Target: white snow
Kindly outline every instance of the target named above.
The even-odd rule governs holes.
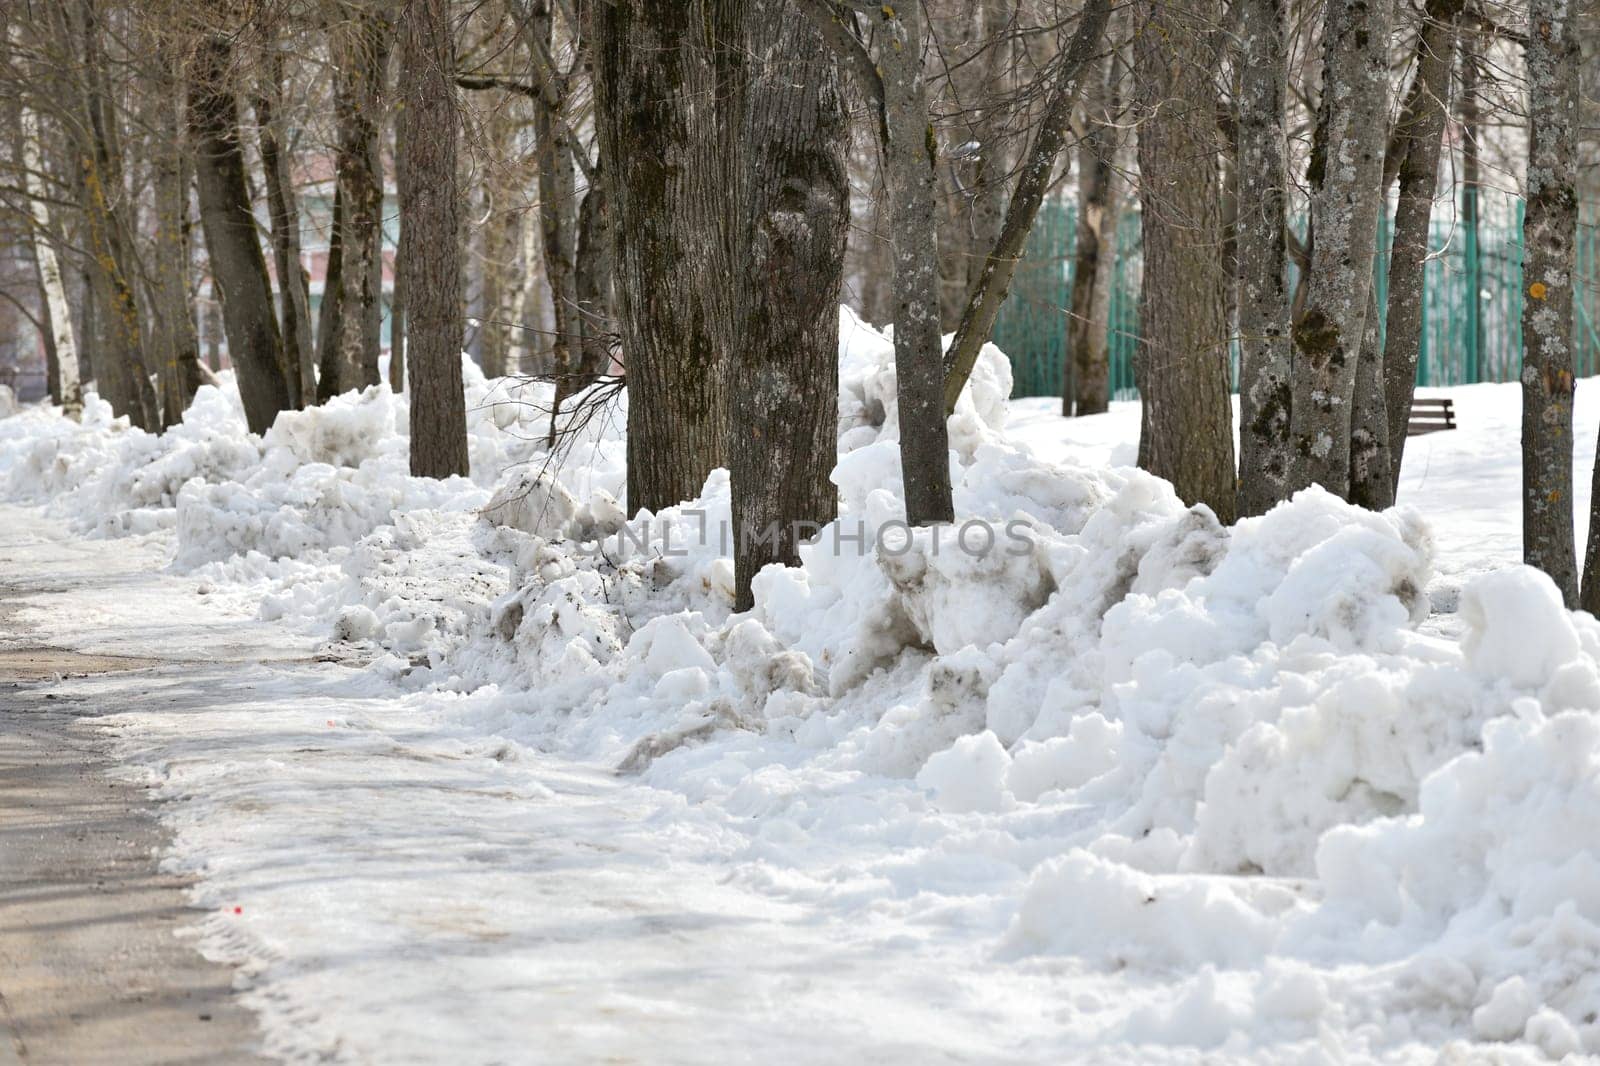
[[[262,438],[248,434],[230,383],[203,390],[183,424],[158,438],[127,427],[91,396],[81,425],[36,407],[0,422],[0,486],[16,529],[0,546],[66,590],[37,596],[27,620],[72,646],[230,660],[69,684],[69,692],[126,703],[109,721],[127,761],[168,799],[174,866],[198,873],[204,950],[242,966],[274,1051],[297,1061],[698,1061],[1537,1062],[1600,1050],[1600,623],[1564,609],[1547,578],[1518,566],[1516,386],[1452,388],[1462,430],[1409,441],[1398,509],[1373,515],[1316,490],[1229,530],[1132,463],[1137,409],[1067,422],[1045,400],[1008,403],[1009,367],[988,347],[950,427],[957,524],[908,532],[902,519],[891,343],[843,313],[837,521],[802,551],[803,566],[760,573],[752,612],[733,614],[726,472],[713,472],[697,501],[631,517],[623,499],[623,410],[595,419],[555,457],[543,449],[545,389],[468,375],[472,478],[435,482],[406,476],[406,399],[378,388],[285,416]],[[1578,388],[1580,516],[1600,413],[1586,382]],[[87,585],[87,570],[117,573],[116,603]]]

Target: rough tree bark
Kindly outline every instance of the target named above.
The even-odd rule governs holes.
[[[1344,498],[1350,495],[1351,430],[1358,357],[1369,303],[1387,122],[1389,28],[1394,0],[1329,0],[1323,34],[1324,66],[1318,137],[1326,149],[1312,175],[1311,223],[1315,236],[1304,312],[1293,326],[1294,374],[1291,416],[1291,490],[1315,483]]]
[[[1290,302],[1285,279],[1287,178],[1284,98],[1286,82],[1285,0],[1240,0],[1239,7],[1241,40],[1237,142],[1240,208],[1235,229],[1238,270],[1238,327],[1240,338],[1240,448],[1237,505],[1239,517],[1259,515],[1287,497],[1290,466],[1291,357],[1289,337]]]
[[[1063,375],[1063,416],[1105,413],[1109,404],[1109,367],[1108,318],[1115,259],[1118,212],[1114,164],[1117,134],[1114,117],[1118,109],[1118,61],[1114,52],[1106,57],[1095,100],[1090,100],[1085,118],[1086,132],[1078,147],[1079,181],[1073,280],[1068,318],[1066,357],[1072,373]]]
[[[682,281],[702,238],[691,225],[696,183],[712,177],[685,165],[694,148],[687,103],[705,75],[695,69],[690,42],[692,6],[662,1],[644,4],[597,4],[593,7],[595,107],[599,149],[614,224],[617,309],[628,385],[627,502],[629,509],[654,511],[697,497],[709,472],[725,463],[725,375],[699,292]]]
[[[269,69],[253,102],[259,128],[259,147],[267,194],[275,268],[278,278],[285,360],[295,372],[295,392],[302,405],[316,402],[316,373],[307,277],[302,265],[300,245],[300,216],[285,144],[281,109],[283,77],[281,55],[275,52],[268,57]]]
[[[580,207],[576,280],[581,350],[577,371],[568,382],[568,387],[574,390],[586,387],[607,371],[610,363],[613,326],[611,318],[612,240],[610,229],[610,210],[603,185],[593,185],[586,194]]]
[[[232,44],[229,37],[208,33],[196,44],[190,67],[188,117],[193,146],[201,217],[215,289],[219,297],[228,344],[250,430],[263,434],[280,412],[293,406],[291,383],[297,381],[284,361],[265,259],[259,242],[245,179],[244,159],[238,134],[237,102],[228,80]]]
[[[1110,13],[1110,0],[1088,0],[1082,11],[1076,33],[1061,57],[1045,110],[1018,177],[997,242],[988,253],[979,280],[970,297],[950,347],[943,390],[945,411],[952,413],[984,343],[988,341],[1025,248],[1027,237],[1049,186],[1055,162],[1069,135],[1071,116],[1083,77],[1103,37]]]
[[[401,214],[407,229],[405,273],[409,280],[409,357],[411,362],[410,469],[414,476],[439,478],[469,473],[462,364],[460,350],[463,328],[457,175],[458,117],[454,83],[455,51],[449,0],[407,0],[403,15],[403,47],[400,86],[398,185]]]
[[[1522,319],[1524,343],[1522,378],[1523,561],[1548,573],[1560,589],[1568,607],[1577,607],[1579,596],[1572,509],[1573,462],[1572,405],[1574,392],[1573,315],[1574,260],[1578,212],[1575,169],[1579,111],[1578,6],[1563,0],[1530,0],[1527,49],[1529,128]],[[1600,538],[1591,531],[1586,569],[1592,578],[1600,569],[1593,550]],[[1590,606],[1600,606],[1593,581],[1585,583]]]
[[[337,339],[340,391],[378,384],[382,312],[382,166],[378,137],[387,58],[393,42],[393,27],[388,12],[367,0],[345,1],[340,22],[334,27],[332,49],[338,61],[335,82],[335,112],[338,129],[337,181],[343,209],[340,282],[342,287]]]
[[[1388,298],[1384,360],[1385,395],[1392,482],[1397,490],[1415,386],[1421,343],[1423,290],[1432,212],[1437,182],[1453,52],[1463,0],[1428,0],[1417,46],[1418,67],[1411,103],[1397,131],[1404,152],[1398,175],[1399,190],[1388,276]]]
[[[836,458],[838,379],[838,301],[848,220],[847,117],[836,67],[813,24],[781,0],[751,0],[738,43],[750,59],[742,121],[731,129],[743,151],[740,205],[729,244],[738,267],[723,282],[738,286],[739,334],[728,354],[730,396],[729,455],[735,537],[736,611],[752,607],[751,579],[767,563],[796,565],[805,523],[817,528],[836,517],[836,491],[828,476]]]
[[[1207,41],[1221,11],[1215,0],[1142,0],[1138,8],[1142,29],[1135,41],[1139,112],[1138,145],[1144,264],[1140,302],[1143,428],[1141,438],[1142,465],[1170,481],[1185,503],[1206,503],[1224,524],[1233,521],[1236,495],[1223,271],[1218,251],[1221,243],[1215,122],[1214,55]]]

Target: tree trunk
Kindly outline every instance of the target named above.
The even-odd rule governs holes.
[[[405,370],[407,343],[407,288],[405,264],[409,254],[406,221],[401,217],[394,267],[393,293],[390,312],[391,324],[391,335],[389,381],[391,392],[402,393],[405,389]],[[397,143],[396,159],[404,150]]]
[[[46,310],[43,317],[35,320],[43,349],[45,364],[47,399],[52,405],[61,406],[61,379],[59,355],[52,321],[48,309],[48,300],[37,256],[30,256],[34,280]]]
[[[735,538],[736,611],[752,607],[751,579],[766,564],[798,565],[805,524],[817,528],[836,517],[836,491],[829,478],[837,449],[839,292],[848,219],[847,117],[836,67],[814,26],[782,0],[756,0],[750,6],[741,43],[752,58],[744,120],[737,129],[746,159],[744,210],[733,233],[743,270],[730,271],[724,283],[739,287],[740,336],[729,353],[729,392],[740,401],[730,405],[729,453]]]
[[[576,283],[581,344],[581,355],[577,372],[570,385],[574,390],[586,387],[609,369],[613,326],[611,318],[612,240],[610,229],[610,211],[603,185],[595,185],[587,192],[580,207]]]
[[[1291,417],[1291,446],[1295,454],[1290,489],[1319,484],[1342,498],[1350,495],[1352,412],[1360,347],[1369,303],[1387,122],[1388,43],[1393,0],[1329,0],[1323,38],[1325,60],[1318,137],[1326,148],[1321,165],[1312,175],[1311,223],[1316,231],[1304,312],[1293,328],[1294,376]]]
[[[267,59],[272,67],[253,103],[259,126],[259,145],[267,193],[275,269],[278,278],[285,360],[295,373],[296,406],[316,402],[316,374],[308,286],[300,254],[300,219],[279,110],[282,98],[282,59],[276,52]]]
[[[655,511],[697,497],[709,472],[725,463],[726,414],[724,373],[698,286],[684,284],[685,267],[694,264],[698,245],[706,238],[693,227],[695,184],[711,178],[685,165],[695,149],[687,100],[704,76],[692,67],[690,6],[664,2],[640,5],[598,4],[593,6],[595,107],[602,171],[609,176],[628,175],[608,188],[608,206],[614,211],[615,283],[628,390],[627,501],[629,509]]]
[[[1286,77],[1284,0],[1242,0],[1239,99],[1237,104],[1239,196],[1241,207],[1235,229],[1238,268],[1238,328],[1240,339],[1240,442],[1238,516],[1259,515],[1287,497],[1291,462],[1290,439],[1292,373],[1289,337],[1290,305],[1285,279],[1287,170],[1285,151],[1284,98]]]
[[[232,46],[227,36],[207,35],[196,45],[189,77],[189,124],[194,143],[195,163],[201,215],[215,290],[220,299],[228,344],[250,430],[264,434],[281,411],[292,407],[291,383],[296,380],[284,362],[265,259],[257,235],[246,183],[235,96],[227,82]]]
[[[986,254],[998,241],[1004,220],[1006,183],[1011,172],[1011,144],[1004,127],[1006,111],[1001,102],[1009,83],[1013,47],[1006,33],[1015,8],[1003,0],[981,0],[980,37],[987,49],[983,65],[984,74],[972,130],[973,139],[977,144],[977,158],[971,167],[968,212],[971,254],[966,259],[965,294],[970,295],[982,275]]]
[[[82,136],[88,140],[79,146],[78,191],[82,200],[92,263],[89,273],[95,290],[100,333],[88,351],[99,395],[110,403],[115,414],[127,416],[133,426],[153,430],[160,428],[154,393],[144,373],[142,351],[144,330],[130,271],[130,260],[119,154],[114,148],[115,117],[105,84],[105,58],[100,40],[100,21],[94,0],[81,0],[78,10],[83,41]]]
[[[883,86],[884,176],[892,220],[895,300],[894,342],[902,473],[907,522],[914,526],[953,521],[941,334],[936,223],[937,195],[924,74],[927,25],[922,0],[907,0],[895,8],[885,4],[879,28],[878,66]]]
[[[1385,394],[1393,484],[1398,487],[1421,349],[1424,285],[1432,213],[1437,182],[1457,21],[1463,8],[1463,0],[1429,0],[1420,32],[1414,104],[1399,131],[1404,154],[1399,170],[1399,190],[1388,276],[1388,300],[1384,357]]]
[[[1462,33],[1459,50],[1461,63],[1459,113],[1461,132],[1461,205],[1459,222],[1467,266],[1464,284],[1466,320],[1464,331],[1468,339],[1468,381],[1475,381],[1483,346],[1479,217],[1480,194],[1482,186],[1481,150],[1482,146],[1481,110],[1478,67],[1482,42],[1477,29]]]
[[[1384,384],[1385,358],[1380,336],[1380,312],[1377,307],[1375,287],[1368,285],[1367,310],[1364,320],[1362,341],[1359,350],[1351,417],[1351,435],[1350,502],[1371,510],[1383,510],[1395,503]]]
[[[405,273],[409,280],[409,357],[411,361],[410,464],[412,476],[441,478],[469,473],[461,347],[463,324],[457,176],[458,129],[454,79],[455,53],[449,0],[408,0],[404,14],[404,41],[400,82],[402,102],[398,123],[401,155],[398,164],[400,210],[407,229]]]
[[[343,252],[345,221],[342,191],[336,184],[331,214],[329,239],[324,278],[324,283],[317,330],[317,358],[318,362],[317,401],[321,403],[342,392],[340,337],[343,331]]]
[[[1235,511],[1235,482],[1224,280],[1218,249],[1221,245],[1215,122],[1217,103],[1213,81],[1215,58],[1206,40],[1221,12],[1214,0],[1142,0],[1139,10],[1145,28],[1135,37],[1140,104],[1138,144],[1144,263],[1140,305],[1143,367],[1141,396],[1148,442],[1141,438],[1150,471],[1171,481],[1185,503],[1206,503],[1223,523],[1232,523]]]
[[[556,135],[560,117],[547,107],[538,107],[535,113],[540,220],[545,270],[555,322],[551,350],[557,376],[565,376],[574,373],[581,349],[575,267],[578,236],[578,206],[573,148],[566,137]],[[554,23],[550,0],[533,0],[531,28],[548,54],[553,44]]]
[[[221,339],[223,331],[221,320],[220,300],[214,291],[212,298],[205,302],[200,313],[204,324],[206,356],[206,364],[213,373],[222,371]]]
[[[1109,296],[1114,272],[1118,213],[1114,166],[1118,73],[1114,51],[1104,62],[1098,92],[1086,110],[1087,131],[1078,146],[1079,171],[1078,210],[1072,286],[1067,331],[1067,365],[1071,373],[1064,374],[1063,416],[1105,413],[1109,404],[1109,356],[1108,333]]]
[[[1579,116],[1578,7],[1561,0],[1530,0],[1527,48],[1529,131],[1522,318],[1524,347],[1522,378],[1523,561],[1548,573],[1561,590],[1568,608],[1578,606],[1578,580],[1573,527],[1573,294],[1578,205],[1576,195],[1576,146]],[[1589,608],[1600,606],[1600,563],[1593,550],[1600,538],[1592,531],[1585,589]]]
[[[158,130],[151,140],[153,198],[155,207],[154,296],[155,337],[164,425],[177,424],[202,382],[189,273],[190,248],[188,219],[191,168],[184,156],[181,61],[169,43],[163,41],[156,46],[162,79],[154,97],[152,118]]]
[[[33,251],[56,353],[56,372],[50,383],[52,397],[69,417],[78,417],[82,410],[82,392],[78,372],[78,346],[62,272],[52,239],[54,233],[48,205],[49,196],[44,179],[39,121],[36,113],[24,104],[20,108],[20,145],[24,183],[28,195],[32,229]],[[14,22],[10,32],[14,43],[19,37],[19,28]]]
[[[379,149],[379,121],[387,60],[392,43],[393,24],[379,6],[363,2],[346,2],[343,20],[335,30],[333,48],[338,61],[335,97],[336,120],[339,131],[337,179],[343,207],[340,280],[342,288],[338,338],[339,392],[378,384],[382,313],[382,164]]]
[[[516,270],[520,223],[519,212],[511,207],[516,180],[505,165],[487,167],[480,183],[483,201],[479,224],[475,227],[481,243],[481,253],[475,257],[481,274],[479,293],[481,312],[477,332],[479,364],[486,377],[493,378],[506,375],[512,332],[510,302],[519,285]],[[491,112],[482,123],[491,160],[510,160],[517,129],[508,108],[502,104]]]

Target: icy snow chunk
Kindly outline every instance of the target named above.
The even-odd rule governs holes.
[[[1006,785],[1019,799],[1033,801],[1048,791],[1077,788],[1119,765],[1124,728],[1122,723],[1109,720],[1100,712],[1092,712],[1074,719],[1067,736],[1050,738],[1042,742],[1025,741],[1013,754]]]
[[[578,510],[576,501],[567,489],[544,471],[521,470],[511,473],[495,491],[481,515],[494,525],[516,529],[526,533],[547,538],[571,537]]]
[[[1014,803],[1004,785],[1011,758],[992,732],[984,732],[958,739],[950,749],[933,755],[915,778],[918,786],[933,793],[934,801],[939,808],[950,812],[1001,811]]]
[[[1039,867],[1029,881],[1016,916],[1006,935],[1006,947],[1018,954],[1053,953],[1120,960],[1142,966],[1245,966],[1257,963],[1274,944],[1279,926],[1272,918],[1238,896],[1226,879],[1151,875],[1078,849]]]
[[[325,463],[331,466],[357,467],[367,460],[377,456],[386,442],[395,439],[400,418],[405,411],[388,385],[380,384],[330,398],[321,405],[280,413],[262,439],[267,448],[284,447],[301,463]]]
[[[1499,983],[1494,989],[1488,1001],[1474,1010],[1472,1016],[1473,1030],[1481,1039],[1505,1041],[1523,1034],[1537,1005],[1536,995],[1522,976],[1513,976]]]
[[[1476,577],[1463,589],[1458,613],[1468,628],[1461,645],[1468,664],[1475,673],[1490,680],[1502,678],[1518,687],[1537,687],[1547,682],[1559,668],[1576,658],[1580,650],[1579,636],[1569,613],[1565,609],[1558,588],[1549,576],[1529,566],[1515,566]]]
[[[715,662],[699,641],[692,634],[683,616],[671,615],[653,619],[638,631],[629,642],[627,652],[629,658],[638,661],[651,676],[658,678],[672,671],[685,667],[697,667],[709,673],[715,673]]]
[[[334,639],[349,642],[356,642],[370,639],[376,635],[380,627],[380,623],[376,613],[367,607],[359,605],[342,608],[334,625]]]

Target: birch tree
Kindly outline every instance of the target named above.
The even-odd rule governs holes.
[[[75,418],[81,415],[83,403],[81,385],[78,374],[78,347],[61,267],[52,238],[54,232],[49,208],[50,197],[45,181],[38,114],[24,100],[20,105],[20,142],[23,176],[32,224],[32,244],[57,355],[58,394],[65,414]],[[9,32],[14,46],[20,39],[20,23],[13,22]]]

